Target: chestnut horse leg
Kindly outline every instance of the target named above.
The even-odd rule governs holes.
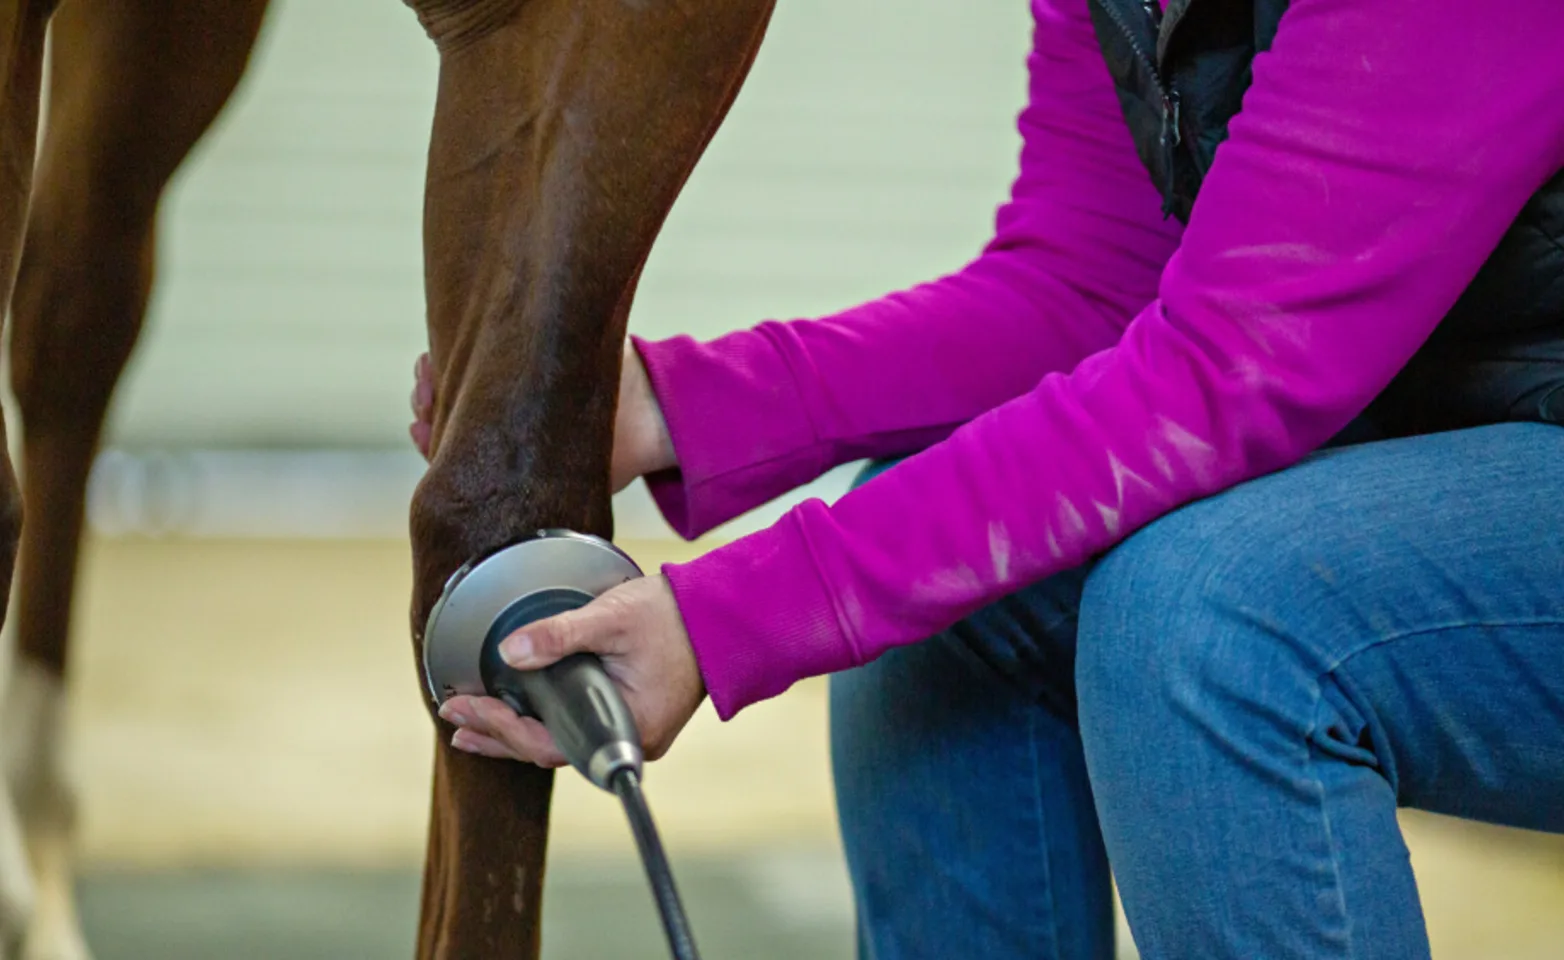
[[[676,194],[735,96],[764,32],[773,0],[634,2],[623,0],[515,0],[486,3],[409,0],[440,50],[439,88],[429,157],[425,220],[426,294],[437,395],[433,459],[411,505],[416,590],[411,614],[417,647],[429,609],[446,579],[460,564],[542,526],[564,526],[607,535],[611,527],[608,489],[611,430],[626,319],[635,280]],[[550,775],[534,767],[473,757],[449,749],[450,727],[440,724],[418,956],[445,960],[536,956]]]
[[[24,0],[0,0],[0,303],[8,303],[16,273],[33,172],[45,32],[53,3]],[[13,955],[32,909],[34,892],[13,808],[0,789],[0,959]],[[21,502],[7,448],[4,419],[0,416],[0,621],[4,620],[21,526]]]
[[[86,481],[112,391],[140,331],[153,274],[154,226],[159,198],[177,167],[223,106],[243,72],[266,5],[264,0],[65,0],[53,21],[49,111],[13,302],[12,381],[22,415],[25,523],[18,569],[17,649],[4,722],[7,780],[25,838],[38,896],[25,951],[29,960],[75,960],[88,956],[75,919],[70,858],[75,797],[62,769],[63,686]]]

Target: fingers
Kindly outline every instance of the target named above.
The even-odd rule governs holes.
[[[519,716],[501,701],[486,697],[455,697],[445,703],[440,710],[440,716],[460,728],[452,741],[453,746],[464,751],[490,757],[515,759],[551,768],[563,766],[567,763],[544,726],[535,719]]]
[[[576,652],[589,652],[606,655],[620,652],[619,640],[623,633],[622,625],[618,621],[621,608],[606,595],[577,610],[553,616],[527,625],[504,640],[498,648],[502,659],[513,668],[527,670],[538,669]]]
[[[431,361],[429,355],[426,353],[419,356],[415,362],[414,371],[415,382],[410,397],[410,406],[415,417],[421,420],[427,420],[433,406],[434,390]]]
[[[452,746],[462,751],[495,759],[519,759],[502,743],[489,737],[464,729],[458,729],[451,740]]]
[[[429,353],[423,353],[416,359],[414,369],[415,383],[409,398],[414,421],[409,428],[409,434],[415,446],[423,457],[428,460],[432,429],[431,425],[434,399],[432,369]]]
[[[426,461],[429,457],[429,451],[432,433],[432,428],[428,422],[419,421],[409,425],[409,434],[415,446]]]
[[[415,363],[415,384],[413,398],[414,409],[415,413],[421,413],[429,411],[433,407],[434,393],[432,363],[428,352],[420,355]]]
[[[516,668],[533,670],[574,652],[601,653],[605,669],[624,697],[638,728],[648,760],[662,756],[706,696],[704,684],[674,597],[663,576],[636,579],[611,590],[580,609],[531,624],[504,640],[501,655]],[[441,715],[465,731],[452,741],[457,748],[485,756],[507,756],[548,766],[562,765],[565,759],[541,722],[517,716],[500,701],[481,697],[456,697],[442,706]]]
[[[495,759],[529,762],[534,762],[523,756],[518,756],[513,749],[500,740],[463,728],[457,730],[451,741],[453,747],[464,752]],[[535,765],[548,769],[556,769],[568,765],[563,756],[557,757],[545,757],[535,762]]]

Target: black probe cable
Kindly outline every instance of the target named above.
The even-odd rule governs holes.
[[[615,773],[611,781],[614,793],[620,798],[628,817],[663,924],[671,953],[676,960],[700,960],[690,925],[679,896],[670,866],[641,787],[639,776],[632,768],[624,767]]]

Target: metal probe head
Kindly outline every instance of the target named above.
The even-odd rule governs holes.
[[[571,764],[600,788],[612,791],[613,774],[622,769],[642,770],[640,739],[629,710],[595,655],[576,654],[539,671],[515,671],[501,660],[497,647],[505,637],[528,623],[580,607],[608,589],[643,575],[629,556],[599,537],[562,530],[540,530],[530,537],[462,567],[451,577],[431,612],[424,636],[423,658],[426,687],[436,707],[456,695],[492,696],[503,700],[518,712],[541,719]]]

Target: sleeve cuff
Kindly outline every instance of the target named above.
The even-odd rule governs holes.
[[[819,441],[805,411],[806,406],[793,373],[762,325],[757,329],[737,332],[702,345],[686,335],[655,342],[631,338],[645,365],[666,422],[680,468],[647,478],[648,488],[667,521],[683,538],[695,537],[820,475],[829,466],[827,445]]]
[[[797,509],[773,526],[688,563],[663,566],[685,622],[707,690],[720,717],[727,721],[746,706],[782,693],[798,680],[854,667],[860,662],[837,614],[834,601],[815,565]],[[798,509],[826,509],[817,500]]]

